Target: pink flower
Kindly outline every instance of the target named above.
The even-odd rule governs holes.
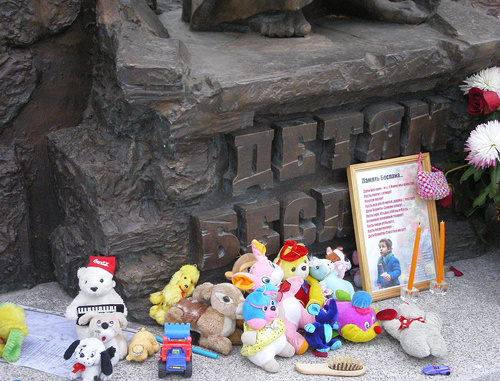
[[[464,151],[469,153],[466,159],[470,165],[474,166],[477,169],[482,169],[492,167],[490,166],[496,167],[497,163],[500,159],[500,122],[495,120],[477,126],[475,130],[472,131],[466,142]]]

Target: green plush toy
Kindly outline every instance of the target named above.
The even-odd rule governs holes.
[[[0,357],[9,362],[15,362],[20,358],[21,346],[25,337],[27,337],[28,331],[25,321],[25,313],[23,309],[15,304],[6,302],[0,304]]]

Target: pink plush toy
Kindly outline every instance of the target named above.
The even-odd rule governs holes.
[[[300,302],[294,296],[303,284],[303,278],[296,276],[287,279],[291,287],[281,296],[279,303],[284,312],[283,320],[285,324],[286,330],[285,334],[288,341],[294,348],[297,354],[302,354],[307,350],[308,345],[305,339],[298,331],[299,328],[303,328],[306,324],[314,322],[314,317],[307,312]],[[249,273],[237,273],[233,275],[232,280],[233,284],[243,291],[251,291],[268,284],[272,285],[277,289],[279,288],[283,277],[283,270],[277,265],[268,260],[265,254],[265,246],[254,240],[252,244],[253,251],[257,261],[250,269]]]
[[[233,274],[231,279],[232,283],[241,290],[250,292],[266,284],[271,284],[278,289],[283,279],[284,274],[283,270],[268,259],[265,254],[266,250],[265,246],[256,240],[252,240],[252,251],[256,260],[256,262],[251,267],[248,273],[244,272]]]
[[[338,331],[344,339],[355,342],[366,342],[371,340],[383,331],[382,330],[376,316],[377,311],[370,307],[372,300],[371,295],[364,291],[357,291],[352,298],[345,292],[341,291],[337,291],[336,295],[337,299],[338,319],[337,317]]]

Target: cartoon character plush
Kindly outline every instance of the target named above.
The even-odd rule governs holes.
[[[279,288],[283,279],[284,274],[282,268],[276,265],[267,258],[265,254],[266,252],[266,247],[257,240],[252,240],[252,251],[256,261],[250,268],[249,272],[241,272],[234,274],[231,279],[232,283],[241,290],[250,292],[265,284],[272,284],[275,288]]]
[[[310,276],[310,265],[308,255],[308,251],[304,245],[299,244],[292,240],[284,241],[283,246],[280,251],[274,262],[280,266],[284,272],[284,280],[280,288],[280,292],[284,292],[288,290],[289,286],[287,279],[294,276],[299,276],[303,279],[303,283],[295,296],[307,310],[311,315],[316,315],[324,303],[324,298],[322,289],[317,280]]]
[[[267,284],[262,286],[247,296],[243,306],[243,318],[245,319],[244,332],[241,338],[243,343],[241,354],[246,357],[254,364],[269,372],[277,372],[279,369],[279,365],[275,358],[276,355],[284,357],[293,357],[295,350],[292,345],[286,340],[285,334],[285,325],[282,319],[278,318],[279,308],[276,302],[272,296],[277,293],[277,289],[271,284]]]
[[[128,354],[125,359],[130,362],[131,361],[141,362],[147,359],[151,355],[155,353],[159,350],[159,344],[154,335],[143,327],[140,331],[133,335],[131,339],[128,346]]]
[[[80,291],[67,308],[65,314],[66,318],[71,321],[75,321],[77,334],[80,339],[92,337],[87,325],[80,323],[79,319],[89,312],[95,313],[112,312],[120,312],[127,316],[127,310],[123,301],[119,294],[114,290],[115,284],[113,278],[115,267],[115,257],[110,257],[90,256],[88,266],[78,270],[77,274],[79,281]]]
[[[25,320],[25,312],[23,308],[12,303],[6,302],[0,304],[0,358],[4,359],[8,362],[15,362],[19,360],[21,352],[21,346],[28,333],[28,329]]]
[[[344,291],[339,290],[336,294],[338,315],[337,321],[339,334],[347,340],[354,342],[366,342],[371,340],[383,331],[376,317],[377,310],[370,307],[372,300],[371,295],[364,291],[357,291],[351,299],[349,294]]]
[[[331,261],[327,259],[321,259],[316,257],[312,257],[310,261],[310,273],[312,277],[318,280],[320,285],[324,285],[325,287],[333,292],[334,299],[337,290],[341,290],[346,292],[352,297],[354,294],[354,288],[352,284],[346,280],[340,278],[338,275],[335,264]]]
[[[128,321],[122,313],[103,313],[99,314],[87,313],[80,320],[82,324],[88,324],[90,333],[96,338],[103,342],[106,349],[113,347],[116,349],[115,355],[111,359],[113,367],[114,366],[127,355],[127,341],[126,336],[122,333],[122,329],[127,327]]]
[[[423,358],[431,355],[439,357],[446,355],[447,351],[446,343],[441,333],[442,321],[438,314],[431,312],[426,313],[414,304],[404,303],[399,305],[396,309],[388,309],[380,311],[377,316],[385,330],[393,337],[399,341],[404,351],[411,356],[419,358]]]
[[[303,284],[303,279],[298,276],[287,279],[287,289],[282,292],[279,302],[284,314],[283,320],[285,324],[286,330],[285,334],[288,341],[295,349],[298,354],[302,354],[307,350],[308,346],[307,342],[302,335],[298,333],[298,329],[315,320],[305,309],[294,296]],[[278,288],[283,277],[283,271],[280,267],[268,260],[265,254],[265,246],[254,240],[252,243],[253,252],[257,262],[251,267],[249,272],[242,272],[234,274],[232,278],[232,282],[243,291],[252,291],[264,285],[271,284],[276,288]]]
[[[162,291],[157,292],[150,295],[150,301],[153,305],[150,309],[149,316],[162,326],[165,322],[165,314],[172,306],[183,298],[191,296],[199,279],[200,273],[198,269],[195,265],[184,265],[174,274],[169,282]]]
[[[313,352],[314,355],[320,357],[327,357],[328,351],[340,348],[342,344],[340,340],[336,338],[338,334],[337,330],[339,327],[336,321],[338,313],[336,303],[334,299],[328,299],[325,303],[319,313],[315,317],[315,322],[307,325],[304,328],[306,332],[305,334],[305,338],[311,347],[315,349]]]
[[[110,358],[114,356],[115,348],[113,347],[106,349],[103,343],[98,338],[85,338],[87,339],[77,340],[72,343],[64,353],[64,359],[69,360],[74,353],[76,362],[68,378],[72,380],[81,377],[83,381],[92,381],[96,380],[107,381],[111,379],[113,372],[113,366]]]
[[[333,250],[332,251],[331,247],[327,247],[326,252],[325,258],[333,262],[337,272],[339,278],[344,278],[346,272],[352,268],[352,264],[343,251],[343,247],[340,246]]]
[[[228,283],[214,284],[207,282],[196,287],[191,298],[182,299],[171,308],[165,315],[165,323],[189,323],[192,330],[200,333],[200,345],[207,348],[212,349],[223,354],[229,354],[233,344],[240,344],[242,331],[236,328],[236,319],[240,319],[243,317],[241,313],[243,305],[244,298],[240,290],[233,285]]]

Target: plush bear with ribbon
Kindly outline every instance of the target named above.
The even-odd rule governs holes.
[[[289,240],[284,242],[283,246],[280,251],[274,262],[282,268],[284,272],[283,282],[279,292],[286,292],[291,287],[287,279],[295,276],[299,276],[303,279],[303,283],[295,296],[311,315],[316,315],[324,303],[324,298],[322,289],[317,280],[310,275],[310,266],[307,249],[303,244],[299,244],[293,240]]]
[[[291,357],[295,354],[295,350],[285,337],[285,325],[283,320],[279,317],[279,308],[273,296],[277,294],[277,290],[272,284],[267,284],[260,287],[249,295],[247,297],[243,305],[243,317],[245,321],[244,328],[245,330],[241,338],[243,343],[241,354],[247,357],[254,364],[269,372],[278,372],[279,365],[275,358],[276,355],[284,357]]]
[[[161,290],[150,295],[150,301],[153,305],[150,309],[149,314],[157,323],[163,326],[165,322],[165,315],[173,305],[177,303],[182,299],[191,296],[198,281],[200,276],[200,272],[196,265],[191,265],[184,265],[176,272],[174,274],[167,285]]]
[[[423,358],[431,355],[441,357],[447,353],[447,348],[446,343],[441,333],[442,321],[438,314],[431,312],[426,313],[414,304],[404,303],[393,309],[382,310],[377,314],[377,318],[381,321],[384,328],[390,335],[399,341],[404,351],[411,356],[419,358]]]

